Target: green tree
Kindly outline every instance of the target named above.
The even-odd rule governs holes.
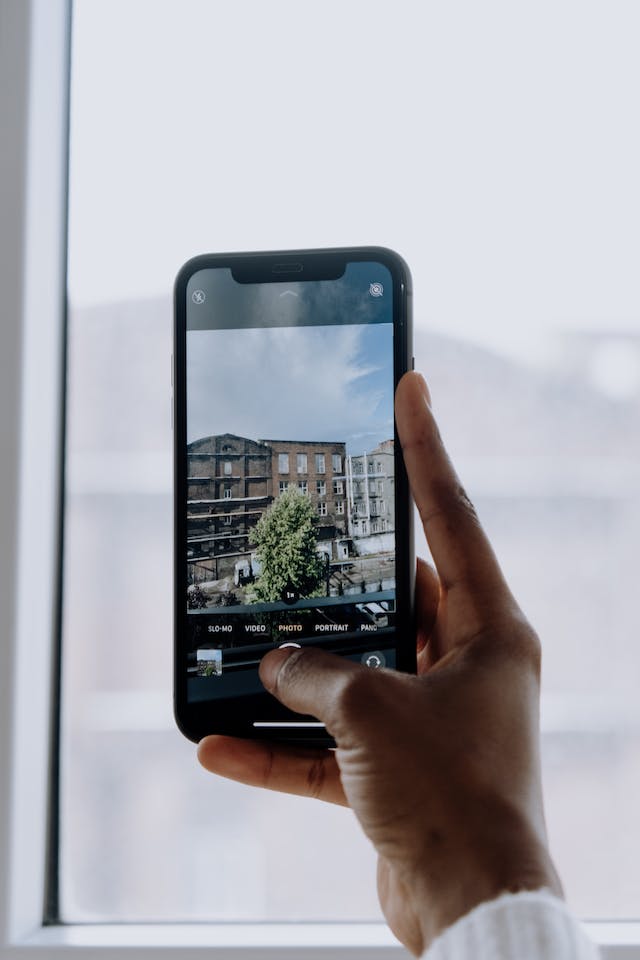
[[[279,600],[285,588],[293,587],[301,596],[308,597],[318,594],[325,575],[325,562],[317,551],[317,518],[309,498],[290,486],[275,501],[256,524],[253,533],[257,557],[261,565],[260,575],[256,580],[252,593],[256,601],[266,602]]]

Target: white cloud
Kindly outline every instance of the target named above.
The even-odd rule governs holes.
[[[322,440],[345,440],[357,436],[381,439],[392,432],[392,393],[391,356],[388,369],[371,362],[367,355],[367,325],[209,331],[189,332],[189,386],[188,437],[190,441],[205,436],[228,432],[252,438]]]

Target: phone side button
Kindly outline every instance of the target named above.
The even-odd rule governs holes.
[[[412,356],[411,361],[411,369],[412,371],[415,370],[415,358],[416,357]]]

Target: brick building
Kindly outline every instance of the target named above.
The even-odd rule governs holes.
[[[272,483],[272,451],[265,443],[227,434],[199,439],[188,445],[187,470],[188,493],[187,516],[188,562],[191,569],[190,580],[216,580],[233,573],[235,562],[250,553],[250,530],[273,500]]]
[[[252,549],[251,530],[268,507],[291,483],[311,499],[318,517],[318,548],[332,560],[345,559],[349,554],[347,522],[346,465],[345,443],[328,442],[253,440],[229,434],[201,438],[188,445],[187,559],[190,569],[189,582],[237,577],[238,567],[246,571],[251,569]]]
[[[284,441],[271,439],[260,441],[270,446],[272,453],[273,487],[274,494],[279,494],[292,485],[309,497],[317,514],[319,548],[333,560],[345,559],[349,553],[348,546],[346,480],[346,446],[341,442]]]

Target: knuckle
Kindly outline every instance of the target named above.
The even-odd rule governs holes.
[[[262,769],[261,784],[264,787],[270,787],[271,785],[274,763],[275,757],[273,749],[269,745],[264,757],[264,764]]]
[[[519,640],[520,656],[527,660],[533,668],[539,678],[541,670],[542,650],[541,643],[537,633],[527,622],[525,627],[522,631]]]
[[[480,528],[480,521],[475,507],[463,486],[458,481],[449,491],[451,506],[454,512],[461,513],[470,521]]]
[[[434,518],[439,517],[449,522],[451,528],[459,522],[461,518],[480,528],[480,521],[475,507],[462,485],[457,481],[454,485],[447,480],[433,483],[433,495],[434,505],[429,509],[425,510],[421,518],[426,527]]]
[[[308,795],[316,800],[321,796],[327,776],[326,757],[320,757],[312,761],[307,773],[307,783]]]
[[[535,669],[539,674],[541,662],[541,645],[538,635],[522,612],[518,608],[511,612],[508,636],[508,649],[514,659]]]
[[[537,634],[520,611],[511,613],[496,623],[488,624],[472,639],[470,647],[475,657],[480,661],[488,660],[493,662],[497,660],[503,663],[511,662],[519,671],[529,672],[539,679],[541,668],[541,644]]]
[[[345,721],[351,723],[369,709],[374,692],[376,676],[374,671],[363,668],[345,675],[335,698],[335,709]]]

